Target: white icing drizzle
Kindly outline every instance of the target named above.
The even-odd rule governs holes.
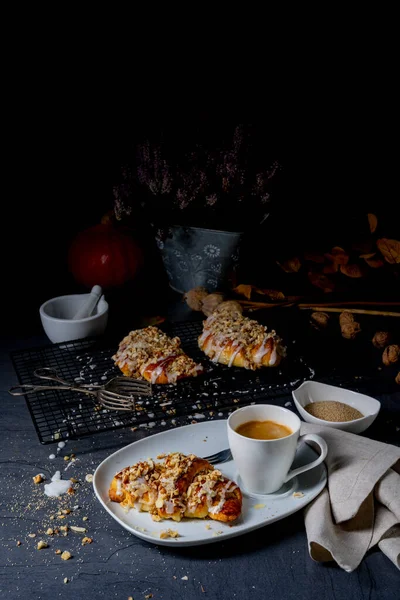
[[[242,347],[240,344],[238,347],[232,354],[228,364],[228,367],[230,367],[232,366],[237,355],[242,349]]]

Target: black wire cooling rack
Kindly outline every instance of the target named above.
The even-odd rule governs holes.
[[[288,394],[305,380],[313,377],[315,373],[307,364],[305,359],[291,351],[279,367],[254,371],[215,365],[208,360],[198,347],[197,340],[202,328],[202,321],[190,321],[161,326],[170,335],[179,336],[184,350],[195,360],[204,364],[205,373],[199,377],[183,380],[174,385],[153,385],[153,395],[136,401],[136,409],[130,412],[111,411],[97,405],[94,397],[66,390],[52,390],[30,394],[25,397],[40,442],[46,444],[67,439],[74,439],[93,434],[129,426],[148,426],[174,424],[179,417],[190,416],[195,420],[221,417],[230,411],[244,405],[265,401],[272,404]],[[61,377],[71,382],[100,384],[120,373],[111,359],[119,344],[103,338],[82,340],[13,352],[11,356],[20,384],[44,383],[35,377],[33,373],[38,367],[53,367]],[[354,386],[354,381],[346,382],[346,387]],[[334,382],[332,373],[327,381]]]

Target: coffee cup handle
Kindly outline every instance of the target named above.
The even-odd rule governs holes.
[[[317,466],[324,461],[327,455],[328,451],[328,447],[325,441],[321,436],[314,434],[307,434],[300,437],[298,441],[298,448],[300,443],[308,441],[314,442],[319,446],[320,450],[320,456],[315,460],[294,470],[290,470],[284,480],[285,483],[294,477]]]

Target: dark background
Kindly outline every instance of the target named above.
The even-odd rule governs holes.
[[[211,136],[241,120],[227,118],[222,109],[168,113],[160,109],[156,121],[151,110],[107,107],[102,110],[92,104],[83,107],[79,101],[52,103],[50,98],[46,104],[36,103],[11,123],[11,135],[7,150],[7,171],[3,202],[2,239],[3,300],[6,305],[4,332],[40,330],[38,310],[41,303],[51,297],[80,290],[68,272],[67,255],[69,244],[78,231],[99,222],[103,214],[112,208],[112,186],[120,179],[120,165],[134,157],[134,144],[149,133],[156,134],[161,128],[176,133],[176,142],[194,139],[199,133]],[[272,255],[290,255],[310,246],[343,244],[360,232],[368,233],[367,212],[376,212],[386,237],[399,237],[397,166],[397,156],[391,152],[395,136],[379,112],[371,115],[368,125],[354,113],[346,111],[342,114],[333,114],[322,123],[308,118],[297,128],[291,128],[291,119],[283,116],[272,121],[256,120],[266,142],[259,150],[277,158],[284,167],[281,188],[273,202],[271,216],[261,230],[248,232],[249,244],[242,269],[244,280],[272,287],[279,285],[282,274],[270,259]],[[138,223],[143,235],[147,262],[135,298],[135,310],[161,313],[171,293],[146,223]],[[384,296],[399,297],[400,291],[391,284],[382,291]],[[378,294],[380,290],[370,289],[371,293]]]

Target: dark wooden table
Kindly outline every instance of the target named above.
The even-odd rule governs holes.
[[[357,570],[349,575],[333,564],[319,565],[309,557],[302,513],[298,513],[271,525],[227,542],[185,549],[170,549],[143,542],[120,527],[102,508],[95,497],[92,485],[84,480],[104,458],[119,448],[157,431],[125,429],[96,435],[69,443],[57,454],[57,444],[40,445],[24,399],[12,397],[5,391],[17,382],[8,351],[49,343],[43,335],[29,339],[2,340],[0,358],[1,420],[0,443],[1,556],[0,561],[0,598],[70,599],[127,598],[141,599],[152,597],[156,600],[205,599],[282,599],[305,600],[311,597],[329,600],[389,600],[399,598],[400,572],[380,551],[371,551]],[[78,480],[76,494],[62,501],[44,496],[42,484],[34,485],[32,477],[41,472],[49,479],[57,469],[63,471],[68,463],[63,457],[75,453],[76,460],[66,473]],[[389,440],[393,443],[400,423],[400,393],[379,396],[383,406]],[[44,534],[48,528],[59,527],[64,524],[87,527],[87,535],[93,539],[92,544],[82,545],[82,534],[69,531],[67,536]],[[76,508],[63,519],[49,519],[66,505]],[[73,556],[65,562],[54,552],[58,549],[68,550]],[[37,550],[37,542],[42,539],[48,542],[48,548]],[[286,397],[278,402],[283,404],[292,398]],[[53,453],[57,455],[53,460],[48,457]]]

